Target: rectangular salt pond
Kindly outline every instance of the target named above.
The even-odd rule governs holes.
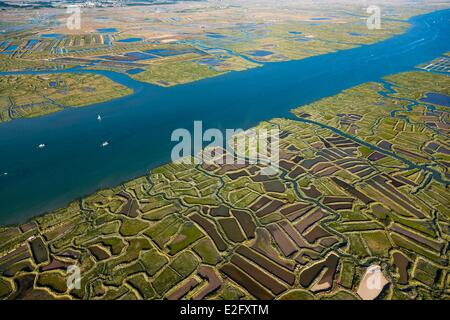
[[[101,33],[114,33],[119,31],[115,28],[100,28],[95,30],[98,32]]]
[[[129,74],[133,75],[136,74],[140,73],[146,70],[139,68],[135,68],[133,69],[127,70],[126,73]]]
[[[435,93],[427,93],[426,97],[421,99],[421,101],[438,105],[448,107],[450,107],[450,96],[448,96],[443,94]]]
[[[143,40],[143,38],[125,38],[127,39],[123,39],[117,40],[117,42],[124,43],[128,43],[139,42]]]

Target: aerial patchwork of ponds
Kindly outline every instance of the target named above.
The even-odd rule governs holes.
[[[96,33],[92,33],[76,35],[72,35],[56,33],[48,33],[40,34],[30,39],[25,39],[21,40],[11,39],[0,42],[0,54],[13,56],[17,50],[20,50],[20,54],[31,54],[35,52],[42,53],[61,54],[82,52],[97,51],[107,46],[109,49],[113,44],[113,42],[120,43],[133,43],[144,42],[146,39],[139,37],[132,37],[120,39],[115,39],[117,28],[100,28]]]

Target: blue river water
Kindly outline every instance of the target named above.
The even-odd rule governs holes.
[[[29,119],[20,119],[0,124],[0,224],[10,224],[24,221],[33,216],[64,206],[69,202],[102,188],[113,186],[147,173],[152,168],[170,161],[170,155],[174,143],[170,139],[172,131],[178,128],[193,130],[193,121],[202,119],[204,128],[249,128],[262,121],[277,117],[291,117],[290,109],[338,93],[343,90],[368,81],[376,81],[387,75],[411,70],[420,63],[427,62],[450,50],[450,10],[443,10],[411,19],[412,26],[403,34],[378,43],[301,60],[278,63],[267,63],[263,67],[241,72],[233,72],[222,76],[170,88],[164,88],[135,81],[125,75],[104,71],[97,72],[133,89],[135,94],[118,99],[84,108],[68,109],[46,116]],[[103,148],[99,146],[106,140],[111,144]],[[41,143],[47,144],[45,148],[36,148]],[[100,113],[102,121],[96,119]]]

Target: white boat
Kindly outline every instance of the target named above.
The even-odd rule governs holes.
[[[100,121],[102,120],[102,117],[99,115],[98,114],[97,120]]]
[[[39,148],[41,149],[46,147],[46,145],[44,144],[39,144],[38,147]]]
[[[6,176],[8,175],[8,172],[5,172],[1,175]]]
[[[109,145],[109,143],[110,142],[106,141],[102,143],[101,146],[101,147],[105,147]]]

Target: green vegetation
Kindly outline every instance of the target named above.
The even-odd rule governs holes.
[[[175,61],[177,62],[172,62],[157,64],[153,64],[145,71],[133,76],[134,79],[163,86],[171,86],[195,81],[219,75],[220,73],[211,69],[206,66],[200,65],[190,61]]]
[[[221,257],[214,244],[211,240],[207,239],[203,239],[205,240],[200,241],[194,246],[193,250],[202,258],[202,262],[206,264],[213,265],[215,265],[219,263],[221,259]]]
[[[124,96],[132,93],[131,90],[108,79],[100,75],[84,74],[47,74],[45,75],[8,75],[0,76],[0,121],[7,121],[23,117],[35,117],[55,112],[68,107],[79,107],[102,102]]]

